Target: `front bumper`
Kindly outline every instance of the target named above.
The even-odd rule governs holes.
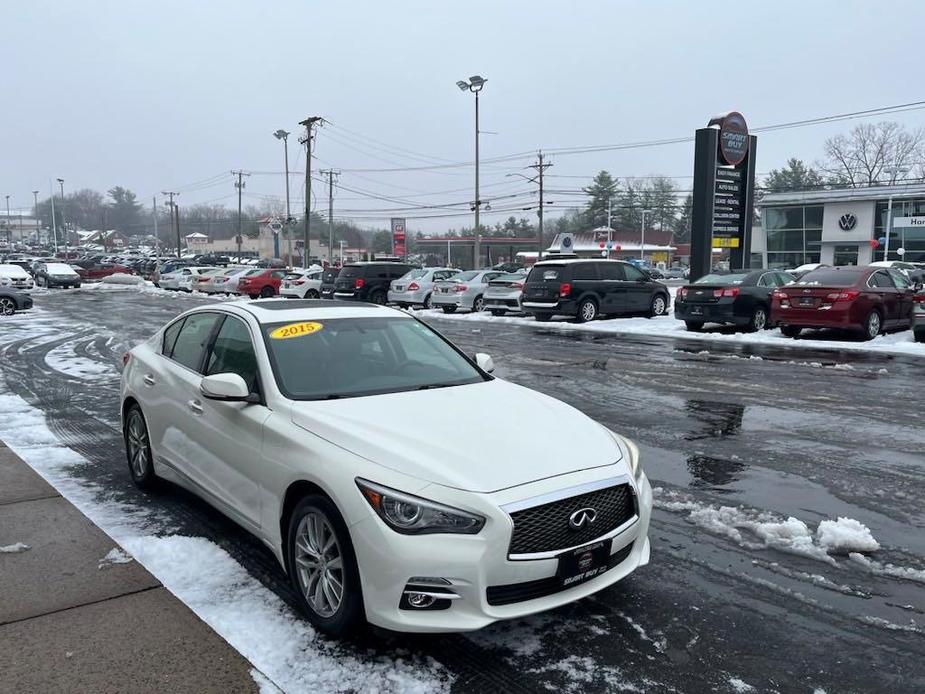
[[[358,558],[367,619],[375,625],[395,631],[414,632],[455,632],[479,629],[496,621],[516,618],[552,609],[588,596],[622,579],[649,561],[650,549],[648,530],[652,505],[652,490],[644,474],[636,484],[638,516],[612,538],[611,557],[613,567],[585,582],[539,597],[505,604],[489,603],[488,590],[492,586],[495,596],[499,587],[516,593],[523,583],[525,592],[545,579],[555,580],[558,558],[510,561],[508,554],[511,532],[510,518],[499,509],[498,515],[490,517],[478,535],[402,535],[392,531],[373,514],[351,526],[351,535]],[[403,593],[412,576],[448,579],[449,584],[432,583],[457,596],[446,609],[399,609]],[[502,505],[523,498],[524,490],[516,488],[490,496]],[[552,490],[563,482],[546,480],[536,485]]]

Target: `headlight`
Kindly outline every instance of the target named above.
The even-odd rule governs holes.
[[[629,467],[634,478],[638,481],[643,471],[640,464],[640,457],[638,447],[630,440],[611,431],[605,428],[618,444],[623,444],[627,449],[629,456]]]
[[[384,522],[395,531],[404,534],[429,534],[438,533],[477,534],[484,525],[486,518],[382,486],[357,477],[356,484],[368,502]]]

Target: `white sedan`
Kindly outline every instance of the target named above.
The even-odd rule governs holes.
[[[164,477],[198,494],[266,543],[288,573],[307,618],[319,629],[337,635],[349,634],[368,622],[391,630],[421,632],[464,631],[554,608],[600,591],[650,561],[648,530],[653,495],[634,444],[558,400],[492,376],[492,359],[481,353],[471,359],[420,320],[396,309],[358,305],[311,306],[300,301],[270,299],[199,307],[184,314],[125,355],[121,391],[121,413],[130,474],[136,484],[147,489]],[[496,453],[509,445],[511,430],[522,432],[517,455],[498,466]]]

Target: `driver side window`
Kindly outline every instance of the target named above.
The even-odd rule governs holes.
[[[207,363],[205,376],[221,373],[234,373],[242,377],[251,393],[258,392],[258,367],[255,351],[248,328],[241,320],[230,316],[226,316],[211,349]]]

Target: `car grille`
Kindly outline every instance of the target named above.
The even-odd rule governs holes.
[[[510,548],[510,555],[538,553],[560,550],[588,543],[612,531],[634,517],[636,513],[634,495],[629,484],[620,484],[510,513],[514,526]],[[575,529],[569,525],[570,515],[583,508],[593,508],[597,514],[594,522]]]
[[[489,586],[486,591],[486,598],[489,605],[496,606],[511,604],[544,597],[564,590],[561,579],[557,576],[520,583],[495,586]],[[633,542],[613,554],[608,561],[608,571],[625,561],[632,551]]]

